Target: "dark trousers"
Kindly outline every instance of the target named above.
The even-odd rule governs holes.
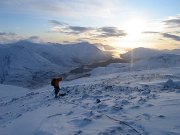
[[[55,86],[54,88],[55,94],[55,96],[56,98],[59,92],[60,88]]]

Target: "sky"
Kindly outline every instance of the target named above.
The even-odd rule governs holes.
[[[0,0],[0,43],[16,42],[20,40],[29,40],[35,42],[47,42],[60,43],[81,42],[86,41],[92,43],[97,43],[112,46],[118,50],[125,50],[133,48],[142,47],[160,49],[180,49],[180,0],[52,0],[54,1],[46,0]]]

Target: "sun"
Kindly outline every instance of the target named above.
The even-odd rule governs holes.
[[[148,29],[147,22],[146,20],[140,17],[134,17],[129,19],[127,20],[129,21],[125,22],[124,27],[125,32],[127,33],[127,37],[133,40],[134,39],[141,38],[139,37],[143,34],[141,33],[145,31]]]
[[[148,31],[150,31],[150,27],[151,27],[146,19],[142,17],[140,17],[136,15],[137,16],[134,16],[127,18],[125,22],[123,23],[122,24],[123,29],[127,35],[125,36],[127,37],[123,37],[125,38],[121,40],[121,46],[124,46],[127,48],[132,48],[130,49],[136,48],[142,46],[143,41],[145,40],[145,34],[144,36],[143,32]],[[122,44],[123,42],[123,45]]]

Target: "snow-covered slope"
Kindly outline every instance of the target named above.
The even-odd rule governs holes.
[[[3,99],[4,101],[13,99],[26,95],[29,90],[27,89],[15,86],[8,85],[4,85],[0,84],[0,99]]]
[[[180,87],[164,87],[171,82],[169,86],[174,86],[174,84],[180,84],[180,67],[173,67],[171,68],[159,69],[131,72],[124,72],[96,77],[83,78],[66,82],[65,80],[61,85],[61,91],[67,92],[66,96],[54,99],[53,88],[48,86],[21,94],[15,98],[11,94],[11,99],[2,98],[8,94],[4,92],[9,89],[8,93],[11,91],[17,91],[21,88],[0,85],[1,90],[5,95],[0,96],[0,133],[3,135],[82,135],[150,135],[180,135],[180,125],[179,121],[180,113]],[[172,81],[168,81],[170,77]]]
[[[133,63],[114,63],[104,67],[99,67],[89,72],[92,76],[77,79],[70,81],[63,81],[60,85],[61,88],[60,93],[66,93],[66,96],[55,99],[54,97],[53,88],[50,86],[46,86],[38,89],[32,90],[6,85],[0,85],[0,133],[4,135],[22,135],[20,134],[32,135],[103,135],[180,135],[180,122],[179,124],[180,111],[180,55],[168,52],[162,54],[154,55],[149,58],[139,60]],[[51,48],[47,43],[48,49],[34,45],[26,47],[20,48],[23,51],[18,51],[25,55],[28,60],[34,62],[36,66],[30,70],[34,71],[38,67],[43,68],[43,70],[48,70],[41,65],[45,63],[56,64],[53,61],[58,53],[51,57],[45,53]],[[13,69],[9,63],[11,63],[11,58],[3,57],[7,59],[3,65],[10,65],[6,67],[2,68],[4,73],[9,74],[8,69]],[[67,54],[69,49],[75,47],[75,45],[61,46],[53,45],[55,53],[59,48],[65,47]],[[13,51],[8,51],[18,63],[21,63],[19,55]],[[82,60],[79,56],[78,61],[72,61],[68,58],[70,62],[78,63]],[[32,49],[32,60],[29,58],[31,53],[25,52]],[[23,60],[23,66],[31,66]],[[8,46],[3,46],[3,49],[12,48]],[[78,48],[73,48],[74,52],[77,52]],[[16,63],[18,68],[22,67]],[[65,55],[63,50],[61,54]],[[83,54],[78,55],[84,57]],[[51,67],[57,66],[57,64]],[[64,66],[70,66],[65,64]],[[28,75],[26,72],[26,78]]]
[[[111,55],[100,50],[94,45],[90,44],[86,42],[82,43],[62,45],[60,44],[44,44],[34,43],[26,41],[18,41],[20,42],[4,45],[0,45],[0,83],[19,85],[27,86],[32,85],[37,82],[42,82],[46,79],[69,71],[75,68],[84,64],[90,64],[96,62],[104,61],[110,59]]]

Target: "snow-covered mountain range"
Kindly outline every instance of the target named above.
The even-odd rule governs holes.
[[[60,93],[67,95],[54,99],[53,87],[46,83],[46,86],[37,89],[28,89],[15,86],[0,84],[0,133],[4,135],[66,135],[143,135],[180,135],[180,122],[179,124],[180,111],[180,55],[178,55],[179,50],[167,51],[160,51],[138,48],[133,52],[138,59],[133,63],[113,63],[107,66],[95,68],[91,71],[88,71],[89,76],[87,76],[72,80],[63,80],[60,84]],[[23,76],[28,81],[35,81],[40,82],[44,80],[38,80],[36,76],[31,76],[33,72],[46,70],[48,72],[42,72],[42,77],[53,74],[56,75],[61,71],[54,72],[50,71],[56,69],[61,69],[62,72],[71,69],[71,65],[74,67],[86,63],[94,62],[93,56],[87,61],[83,60],[89,56],[84,52],[88,49],[97,56],[98,60],[106,60],[110,56],[91,45],[90,48],[81,44],[75,45],[60,46],[51,44],[42,45],[31,43],[18,43],[11,45],[1,46],[1,69],[6,79],[11,76],[14,83],[21,84],[14,81],[15,77],[20,80]],[[69,51],[73,48],[73,54]],[[59,62],[58,58],[64,63]],[[77,54],[76,60],[70,58],[75,58]],[[64,47],[64,51],[60,50]],[[67,57],[62,58],[62,56],[68,56]],[[38,72],[37,75],[41,74]]]
[[[157,56],[163,54],[175,54],[180,55],[180,49],[168,50],[159,50],[147,48],[139,47],[140,48],[136,48],[130,51],[129,51],[126,53],[120,55],[122,59],[123,58],[125,60],[131,61],[132,58],[134,60],[132,61],[143,60],[141,59],[146,59]]]
[[[162,68],[179,67],[180,65],[180,49],[172,50],[156,50],[144,48],[137,48],[124,54],[121,54],[121,57],[125,60],[129,62],[130,63],[113,63],[105,67],[99,67],[91,71],[92,76],[93,75],[97,75],[98,76],[102,74],[106,75],[111,73],[115,73],[131,71],[135,71],[148,70]],[[133,61],[130,60],[133,59]]]
[[[127,54],[122,54],[122,57],[127,60],[134,59],[133,61],[134,62],[130,64],[130,68],[132,68],[134,70],[150,69],[163,68],[172,67],[176,67],[180,65],[180,49],[172,50],[156,50],[144,48],[137,48],[131,51],[126,53]]]
[[[59,75],[67,72],[79,66],[107,60],[111,58],[111,54],[100,50],[97,46],[86,42],[70,44],[65,45],[61,44],[45,43],[46,44],[38,43],[34,43],[27,41],[20,41],[15,43],[0,45],[0,83],[18,85],[22,86],[32,85],[38,81],[43,81],[42,82],[50,77]]]

